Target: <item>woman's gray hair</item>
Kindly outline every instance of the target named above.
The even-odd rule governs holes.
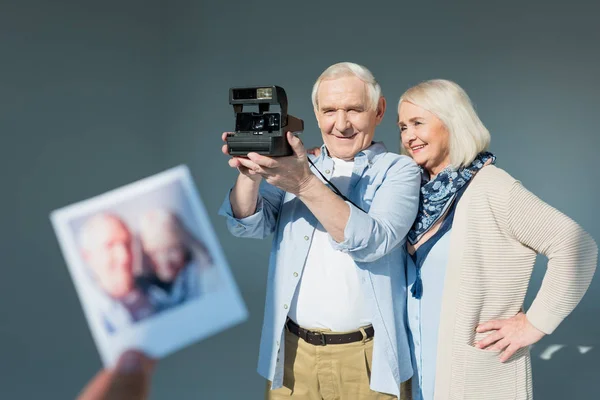
[[[435,79],[423,82],[407,90],[400,98],[398,106],[403,102],[409,102],[432,113],[442,121],[449,133],[450,145],[449,154],[452,167],[457,168],[468,166],[480,152],[487,150],[491,140],[489,132],[478,116],[468,95],[459,85],[452,81],[440,79]],[[401,143],[401,153],[407,154]]]
[[[318,78],[313,86],[312,93],[312,101],[314,109],[318,110],[318,102],[317,95],[320,84],[323,80],[332,79],[349,76],[356,76],[366,84],[367,89],[368,103],[371,110],[376,110],[382,93],[381,88],[371,72],[365,67],[356,63],[346,62],[341,62],[328,67]]]

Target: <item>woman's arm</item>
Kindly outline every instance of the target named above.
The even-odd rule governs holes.
[[[526,314],[520,313],[515,317],[505,320],[490,321],[480,325],[477,332],[496,331],[476,344],[477,348],[485,348],[491,345],[492,349],[501,350],[506,349],[501,358],[504,362],[518,349],[535,343],[545,335],[552,333],[565,317],[569,315],[582,298],[590,285],[597,263],[598,249],[594,240],[575,222],[564,214],[545,203],[522,186],[519,182],[514,182],[508,198],[507,212],[508,230],[520,242],[548,258],[547,270],[544,276],[543,281],[534,301]]]
[[[547,270],[540,289],[533,303],[527,312],[527,318],[536,328],[547,334],[552,333],[565,317],[569,315],[584,295],[590,284],[597,265],[598,248],[594,240],[575,222],[564,214],[545,203],[517,182],[513,186],[509,199],[508,215],[508,225],[517,240],[548,258]]]

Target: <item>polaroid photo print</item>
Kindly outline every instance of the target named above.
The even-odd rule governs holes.
[[[248,312],[211,224],[208,215],[186,166],[180,166],[52,212],[50,218],[86,318],[105,367],[113,366],[123,351],[130,349],[138,349],[155,358],[159,358],[247,320]]]

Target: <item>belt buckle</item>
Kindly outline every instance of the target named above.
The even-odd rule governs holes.
[[[316,332],[315,335],[316,333],[319,337],[321,347],[326,345],[326,335],[321,332]]]

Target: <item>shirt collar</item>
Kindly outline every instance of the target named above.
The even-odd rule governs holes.
[[[370,146],[356,154],[354,160],[356,161],[361,159],[366,158],[369,165],[373,164],[378,156],[382,154],[388,152],[383,142],[374,142],[372,141]],[[323,159],[327,158],[331,158],[325,144],[320,147],[321,153],[320,158]]]

